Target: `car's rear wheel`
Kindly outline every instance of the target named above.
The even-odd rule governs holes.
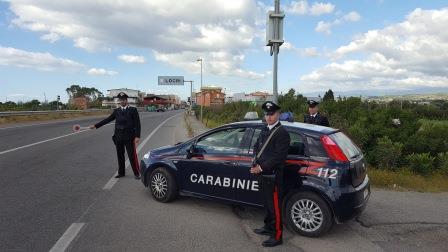
[[[297,192],[290,197],[287,202],[285,212],[286,222],[288,227],[301,235],[309,237],[317,237],[322,235],[329,231],[333,224],[333,218],[331,210],[325,201],[318,195],[312,192],[300,191],[302,192]]]
[[[178,191],[176,182],[174,177],[165,167],[160,167],[151,172],[149,179],[149,188],[154,199],[160,202],[168,202],[176,198]]]

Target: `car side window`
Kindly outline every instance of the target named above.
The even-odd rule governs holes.
[[[290,138],[290,144],[288,152],[288,155],[292,155],[305,156],[305,143],[303,138],[300,134],[292,132],[289,132]]]
[[[318,139],[313,138],[311,137],[307,137],[308,147],[308,149],[310,157],[328,157],[326,152],[322,145],[321,141]]]
[[[255,128],[253,132],[252,138],[250,143],[250,147],[248,151],[248,154],[253,155],[254,151],[255,145],[259,137],[261,130],[260,128]]]
[[[227,129],[212,133],[208,135],[203,137],[196,142],[195,148],[198,153],[207,154],[236,154],[240,153],[243,137],[245,132],[245,128],[234,128],[230,129]]]

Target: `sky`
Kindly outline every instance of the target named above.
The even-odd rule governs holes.
[[[194,82],[195,91],[200,87],[200,63],[196,59],[203,58],[203,86],[221,86],[228,95],[240,92],[266,91],[272,93],[272,76],[273,58],[265,45],[266,12],[273,9],[274,1],[236,0],[140,0],[124,1],[102,0],[0,0],[0,101],[55,100],[58,94],[64,102],[68,99],[65,89],[73,84],[96,88],[106,95],[108,89],[121,88],[138,89],[146,93],[175,94],[186,100],[191,86],[157,86],[157,76],[175,75]],[[331,88],[336,94],[367,95],[448,92],[448,2],[444,1],[349,0],[333,1],[293,1],[281,0],[281,9],[285,14],[283,34],[285,42],[280,48],[278,76],[278,92],[287,92],[291,87],[303,94],[318,95]]]

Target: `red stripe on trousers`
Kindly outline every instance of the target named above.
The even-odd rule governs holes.
[[[141,174],[140,173],[140,170],[138,160],[136,148],[135,141],[133,142],[134,152],[134,161],[135,167],[137,170],[137,175]]]
[[[279,209],[278,194],[277,187],[274,187],[273,202],[274,200],[274,209],[276,221],[276,231],[275,238],[276,240],[280,240],[282,232],[281,227],[282,223],[281,222],[281,218],[280,214],[281,214]]]

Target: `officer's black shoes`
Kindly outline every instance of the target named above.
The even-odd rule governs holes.
[[[273,231],[270,230],[265,228],[266,227],[261,227],[263,228],[258,228],[253,230],[254,232],[255,233],[261,235],[263,235],[272,236],[273,232]]]
[[[279,240],[274,239],[276,238],[271,237],[270,238],[262,243],[262,246],[267,247],[273,247],[279,245],[281,245],[283,243],[281,239]]]
[[[136,180],[138,180],[142,177],[140,175],[136,175],[134,176]]]
[[[126,176],[124,175],[119,174],[114,177],[116,178],[120,178]]]

